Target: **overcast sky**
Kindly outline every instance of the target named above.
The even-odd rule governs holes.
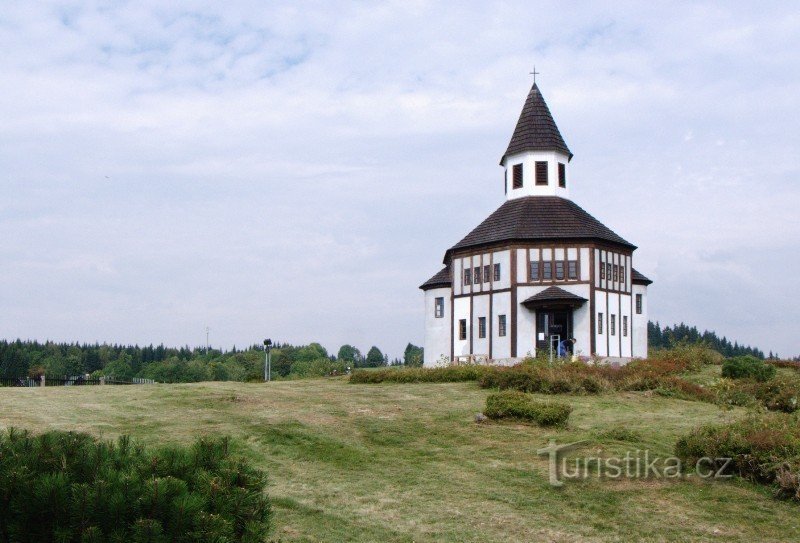
[[[643,7],[641,3],[475,2],[466,7],[405,0],[391,3],[205,2],[5,2],[0,9],[0,333],[1,337],[178,345],[203,343],[208,325],[213,346],[244,346],[268,337],[296,343],[318,341],[333,351],[346,342],[365,350],[374,344],[399,357],[406,343],[423,341],[423,297],[417,286],[440,269],[444,252],[503,203],[503,171],[498,165],[531,84],[530,68],[536,64],[539,85],[572,152],[572,199],[637,247],[634,266],[655,281],[650,290],[650,317],[664,324],[684,321],[784,355],[800,355],[798,273],[800,266],[800,152],[800,12],[788,3],[759,2],[677,3]]]

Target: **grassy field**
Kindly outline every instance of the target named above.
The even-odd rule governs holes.
[[[28,389],[0,388],[0,427],[15,426],[41,431],[48,429],[78,430],[109,438],[127,433],[148,444],[187,442],[202,434],[221,433],[236,437],[240,450],[269,472],[276,523],[273,541],[747,541],[800,541],[799,505],[772,499],[771,490],[742,481],[712,482],[688,479],[680,482],[642,479],[570,481],[561,489],[548,486],[547,459],[535,454],[551,437],[563,442],[589,440],[584,453],[624,454],[626,450],[649,448],[653,454],[671,455],[676,438],[698,424],[727,421],[744,415],[743,410],[725,411],[706,403],[684,401],[637,393],[558,397],[575,407],[567,429],[544,429],[523,424],[474,423],[474,414],[481,411],[488,392],[472,384],[350,385],[343,378],[250,384],[237,383]],[[621,442],[605,436],[620,426],[634,431],[634,442]]]

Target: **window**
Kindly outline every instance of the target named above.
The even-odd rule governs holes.
[[[479,338],[485,338],[486,336],[486,317],[479,317],[478,321],[479,333]]]
[[[464,277],[464,285],[467,286],[471,284],[472,282],[472,272],[471,268],[468,268],[463,271]]]
[[[552,280],[552,262],[550,261],[546,261],[541,264],[543,264],[542,271],[542,276],[544,280]]]
[[[616,336],[616,315],[612,314],[611,316],[610,314],[610,323],[609,321],[610,329],[610,335],[614,336],[615,334]]]
[[[466,340],[467,338],[467,323],[466,319],[463,319],[459,320],[459,336],[460,340]]]
[[[508,180],[507,169],[506,169],[504,177],[504,193],[507,194],[508,184]]]
[[[600,279],[603,280],[605,279],[605,264],[602,262],[600,262],[599,271],[600,269]]]
[[[628,336],[628,318],[627,316],[623,316],[622,320],[622,324],[623,328],[622,327],[623,336],[626,337]]]
[[[513,189],[523,188],[523,164],[517,164],[513,166]]]
[[[474,283],[479,285],[482,281],[481,276],[481,267],[475,267],[473,272],[474,276]]]
[[[615,264],[614,266],[613,264],[613,280],[614,282],[618,282],[619,280],[619,266]]]
[[[577,260],[569,260],[568,263],[568,279],[573,280],[578,280]]]
[[[536,161],[535,163],[536,185],[548,185],[548,163],[545,161]]]
[[[635,300],[636,308],[636,314],[642,314],[642,302],[643,302],[642,298],[642,294],[636,294]]]
[[[494,281],[500,281],[501,277],[501,270],[500,265],[501,264],[498,263],[494,264]]]
[[[485,283],[490,282],[491,275],[490,274],[490,266],[486,264],[483,268],[483,282]]]
[[[501,338],[502,337],[506,336],[506,315],[502,314],[504,315],[498,315],[498,334]]]
[[[621,266],[620,269],[620,282],[625,283],[626,283],[626,270],[625,266]]]
[[[561,163],[558,163],[558,172],[559,186],[563,188],[566,188],[566,171],[565,164]]]
[[[538,281],[541,279],[540,272],[540,261],[530,261],[530,281]]]
[[[598,315],[597,322],[598,334],[601,335],[603,334],[603,314],[601,311]]]
[[[555,264],[555,275],[557,280],[564,280],[565,276],[565,272],[564,263],[563,261],[556,261]]]
[[[436,297],[435,300],[435,318],[443,318],[444,314],[444,297]]]
[[[612,264],[610,263],[606,263],[606,279],[609,281],[611,281],[612,277]]]

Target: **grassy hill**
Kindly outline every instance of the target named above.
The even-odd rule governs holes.
[[[521,424],[473,422],[474,414],[482,410],[487,393],[473,383],[353,385],[341,378],[260,384],[218,383],[116,387],[56,387],[41,389],[0,389],[0,427],[18,426],[40,431],[47,429],[80,430],[108,438],[127,433],[146,443],[189,442],[202,433],[224,433],[236,438],[240,450],[269,472],[276,527],[274,541],[773,541],[799,540],[798,505],[772,499],[770,489],[735,480],[726,482],[645,480],[610,480],[568,481],[562,489],[548,486],[547,459],[535,454],[552,437],[563,443],[588,439],[587,451],[624,455],[627,450],[650,448],[652,454],[671,455],[676,439],[699,424],[732,420],[744,415],[742,410],[724,411],[713,405],[635,393],[559,397],[575,407],[567,429],[547,429]],[[620,442],[620,426],[632,431]]]

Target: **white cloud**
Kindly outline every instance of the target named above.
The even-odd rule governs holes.
[[[5,336],[133,342],[201,343],[207,323],[215,343],[245,345],[267,334],[293,341],[321,340],[331,349],[347,341],[367,349],[373,342],[395,355],[422,335],[421,297],[415,287],[438,269],[443,252],[502,202],[502,176],[497,165],[530,84],[527,74],[536,63],[542,89],[573,153],[574,199],[638,246],[637,267],[654,278],[651,311],[662,322],[685,320],[788,354],[800,352],[800,346],[784,324],[799,319],[798,310],[775,295],[790,270],[799,266],[797,114],[799,16],[787,9],[745,4],[659,6],[586,4],[567,11],[559,3],[489,3],[458,9],[426,2],[359,4],[234,2],[193,4],[73,2],[7,2],[0,14],[0,188],[0,227],[4,240],[1,328]],[[730,292],[747,292],[732,312]],[[768,274],[752,254],[769,259]]]

